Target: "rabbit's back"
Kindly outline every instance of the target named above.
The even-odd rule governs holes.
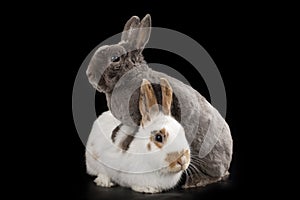
[[[133,69],[122,77],[116,85],[109,106],[114,116],[127,125],[134,125],[139,124],[141,117],[138,106],[139,96],[139,89],[137,86],[141,84],[142,79],[148,79],[154,86],[155,93],[158,97],[158,103],[160,104],[161,100],[158,94],[160,94],[159,87],[155,87],[155,83],[159,83],[160,78],[166,78],[169,82],[173,89],[173,94],[175,98],[173,99],[171,111],[173,117],[181,123],[185,130],[187,140],[190,144],[192,153],[198,155],[203,162],[199,166],[205,175],[213,177],[223,177],[227,172],[231,161],[232,149],[232,140],[229,128],[226,122],[216,109],[200,94],[190,86],[187,85],[178,80],[163,73],[155,71],[147,67],[147,64]]]

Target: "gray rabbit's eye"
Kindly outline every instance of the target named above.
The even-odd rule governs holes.
[[[119,62],[120,61],[120,57],[118,56],[112,56],[111,59],[112,62]]]

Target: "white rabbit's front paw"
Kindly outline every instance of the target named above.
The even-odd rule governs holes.
[[[107,187],[111,187],[115,185],[110,179],[110,178],[105,175],[101,174],[98,174],[97,178],[93,181],[95,182],[97,186]]]
[[[149,186],[132,186],[132,188],[131,186],[132,190],[137,191],[135,192],[148,193],[158,193],[162,191],[157,188]]]

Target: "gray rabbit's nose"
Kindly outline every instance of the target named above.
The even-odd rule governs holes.
[[[88,81],[93,85],[95,85],[97,83],[95,79],[95,74],[90,72],[87,72],[86,74],[88,78]]]
[[[87,76],[89,80],[93,80],[94,78],[94,74],[91,72],[87,72]]]

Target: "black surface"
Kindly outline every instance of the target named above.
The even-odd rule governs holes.
[[[262,140],[269,132],[264,130],[266,114],[257,108],[258,102],[267,103],[260,94],[268,91],[264,85],[259,83],[265,81],[263,74],[264,68],[251,59],[257,56],[257,51],[251,51],[258,45],[255,36],[263,25],[258,23],[262,19],[256,19],[264,10],[259,7],[242,6],[238,9],[231,5],[225,10],[221,4],[218,10],[215,6],[201,4],[196,6],[191,2],[185,1],[181,3],[170,2],[164,5],[160,3],[137,3],[127,2],[123,5],[109,0],[105,5],[75,3],[71,5],[49,4],[39,5],[31,10],[23,9],[7,23],[12,30],[10,44],[6,51],[13,57],[8,59],[11,66],[18,66],[17,74],[12,67],[7,75],[16,74],[21,77],[16,86],[13,92],[17,94],[15,106],[19,106],[26,110],[16,112],[21,119],[18,125],[12,124],[12,128],[21,128],[18,138],[11,141],[22,144],[22,148],[17,153],[10,156],[10,160],[17,160],[17,164],[7,164],[16,176],[6,183],[14,191],[9,195],[36,196],[41,200],[48,197],[74,199],[219,199],[228,199],[253,196],[264,190],[265,184],[270,184],[272,175],[270,168],[266,163],[270,160],[273,151],[260,151],[259,148],[264,145]],[[121,31],[125,22],[133,15],[143,16],[147,13],[151,14],[154,26],[170,28],[182,32],[194,39],[205,48],[216,64],[223,78],[226,90],[228,107],[226,119],[231,129],[234,143],[233,163],[230,169],[231,175],[228,181],[214,184],[206,187],[186,190],[178,189],[160,194],[147,195],[136,193],[126,188],[116,187],[107,189],[95,186],[92,178],[85,174],[84,155],[84,146],[79,139],[73,122],[71,105],[73,84],[79,67],[89,52],[103,40],[112,35]],[[194,88],[209,99],[208,91],[201,77],[192,71],[187,72],[188,63],[175,55],[165,52],[148,49],[144,52],[147,62],[159,62],[173,67],[184,75]],[[98,114],[107,109],[104,94],[97,93],[96,97]],[[22,4],[17,7],[22,9]],[[15,64],[16,60],[21,63]],[[24,131],[25,126],[29,129]]]

